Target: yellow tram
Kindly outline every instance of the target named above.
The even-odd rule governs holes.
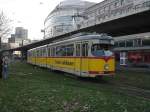
[[[115,60],[113,52],[111,51],[113,44],[114,46],[114,42],[113,38],[105,34],[90,34],[86,35],[79,36],[69,39],[53,43],[35,48],[28,50],[28,57],[27,59],[28,63],[39,66],[44,67],[46,67],[53,70],[57,70],[62,71],[83,77],[94,77],[106,75],[114,75],[115,71]]]

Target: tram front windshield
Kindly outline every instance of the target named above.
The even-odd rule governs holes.
[[[111,52],[111,46],[113,45],[105,44],[93,44],[92,46],[91,53],[92,51],[92,55],[97,56],[112,56],[113,54],[112,50]]]

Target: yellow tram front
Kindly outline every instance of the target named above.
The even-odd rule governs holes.
[[[99,40],[93,40],[91,46],[91,50],[90,48],[91,53],[88,60],[89,66],[89,76],[94,77],[99,76],[110,75],[114,75],[115,71],[115,59],[113,51],[112,53],[112,48],[114,44],[114,42],[112,38],[107,36],[107,38],[97,39]]]

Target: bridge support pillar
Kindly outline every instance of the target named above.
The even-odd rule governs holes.
[[[22,61],[27,60],[27,50],[22,50],[21,53],[21,59]]]

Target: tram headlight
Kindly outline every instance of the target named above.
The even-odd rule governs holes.
[[[109,65],[107,64],[104,65],[104,70],[109,70]]]

